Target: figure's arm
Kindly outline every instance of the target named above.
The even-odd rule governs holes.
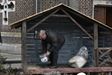
[[[48,50],[48,51],[52,52],[53,49],[54,51],[57,47],[57,43],[53,43],[55,44],[51,44]]]
[[[42,51],[43,49],[42,54],[43,52],[45,57],[46,56],[50,55],[50,53],[47,48],[48,43],[47,43],[44,41],[42,41]]]
[[[42,53],[46,53],[47,51],[47,43],[44,41],[42,41]]]

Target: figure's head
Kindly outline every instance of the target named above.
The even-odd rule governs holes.
[[[39,38],[42,40],[45,40],[47,36],[46,33],[46,31],[44,30],[40,30],[39,34]]]

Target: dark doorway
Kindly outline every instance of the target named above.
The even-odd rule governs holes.
[[[94,14],[94,18],[105,24],[106,24],[112,27],[112,6],[110,6],[104,5],[106,6],[102,5],[99,5],[95,6]]]
[[[112,7],[108,7],[107,9],[106,7],[106,13],[107,11],[106,16],[107,14],[106,21],[107,25],[111,26],[112,28]]]

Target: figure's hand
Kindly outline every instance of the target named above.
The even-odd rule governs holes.
[[[50,52],[48,51],[45,53],[41,55],[43,56],[46,57],[44,56],[49,56],[50,54]]]
[[[43,57],[46,57],[47,55],[47,53],[45,53],[44,52]]]
[[[49,50],[48,52],[47,50],[46,55],[49,56],[50,54]]]

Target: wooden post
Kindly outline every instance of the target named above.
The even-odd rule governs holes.
[[[71,20],[72,21],[77,25],[80,29],[92,39],[93,39],[93,38],[90,33],[89,33],[78,23],[75,19],[70,16],[72,15],[68,15],[70,14],[65,11],[66,10],[61,9]]]
[[[26,21],[22,22],[22,32],[21,30],[22,34],[21,32],[22,42],[22,52],[21,50],[22,58],[22,67],[25,73],[27,65],[26,58],[26,22],[24,22]]]
[[[98,25],[96,24],[94,24],[94,56],[95,62],[95,66],[98,66],[98,54],[97,50],[98,48]]]
[[[57,10],[51,13],[51,14],[44,18],[33,26],[27,30],[27,32],[31,31],[33,29],[46,20],[50,17],[55,13],[60,10],[58,8]]]

